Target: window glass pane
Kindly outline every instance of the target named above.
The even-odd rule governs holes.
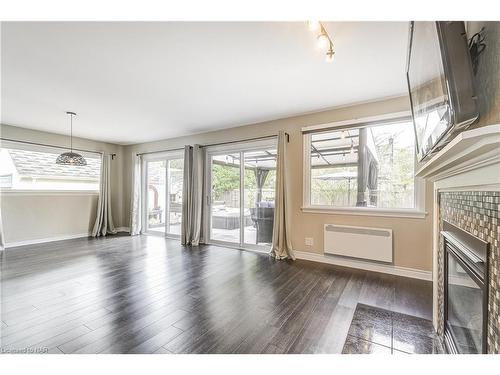
[[[272,241],[272,235],[274,218],[275,196],[276,172],[276,149],[268,149],[270,150],[253,151],[244,153],[245,174],[244,179],[244,241],[247,244],[260,245],[269,245]]]
[[[101,159],[98,154],[83,155],[87,162],[87,166],[74,166],[60,165],[56,164],[57,156],[63,151],[34,151],[21,149],[7,148],[0,148],[0,188],[12,190],[99,190],[100,167]]]
[[[240,153],[232,153],[213,156],[211,162],[212,167],[211,172],[211,182],[212,186],[211,197],[211,225],[210,238],[215,240],[240,244]]]
[[[166,177],[166,160],[161,160],[159,161],[153,161],[147,162],[147,199],[148,213],[147,222],[148,230],[154,232],[165,233],[165,228],[166,202],[165,203],[166,191],[166,185],[165,181]]]
[[[183,172],[184,160],[180,158],[178,159],[173,159],[168,161],[168,187],[169,201],[168,214],[169,216],[167,233],[181,235],[182,204],[183,182]]]
[[[414,189],[414,132],[410,122],[405,122],[354,129],[349,129],[313,134],[311,138],[311,169],[310,178],[311,194],[310,199],[312,205],[318,205],[342,207],[415,208]]]

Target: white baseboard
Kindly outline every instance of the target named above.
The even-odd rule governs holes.
[[[386,264],[376,263],[341,257],[301,251],[295,251],[296,258],[306,260],[330,264],[352,268],[395,275],[428,281],[432,281],[432,272]]]
[[[86,233],[82,233],[69,235],[65,235],[46,238],[35,239],[22,241],[12,242],[7,242],[5,248],[10,248],[14,247],[30,245],[51,242],[65,240],[79,238],[87,237],[92,236],[90,232]]]
[[[69,235],[65,235],[45,238],[28,240],[23,241],[11,242],[6,243],[5,249],[10,248],[22,246],[52,242],[65,240],[78,238],[89,237],[93,234],[90,232],[86,233],[82,233]],[[129,232],[129,227],[116,227],[117,232]]]

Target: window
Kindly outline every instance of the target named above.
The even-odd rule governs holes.
[[[184,161],[182,152],[166,152],[168,153],[145,155],[143,167],[144,173],[143,178],[144,198],[144,220],[146,233],[150,234],[154,234],[177,238],[181,235],[182,206],[183,192],[183,179]]]
[[[412,123],[407,119],[386,121],[364,123],[357,127],[351,124],[312,131],[305,130],[304,139],[305,175],[304,204],[305,208],[335,209],[368,212],[373,211],[420,211],[422,202],[420,197],[421,189],[415,179],[415,138]]]
[[[26,145],[8,144],[0,147],[0,188],[4,191],[34,190],[57,191],[77,190],[98,191],[99,185],[101,158],[100,154],[87,153],[83,155],[87,162],[87,166],[71,166],[59,165],[55,163],[57,157],[63,150],[46,147],[35,147]]]
[[[276,164],[276,139],[246,142],[238,142],[228,145],[207,147],[206,152],[206,189],[207,199],[206,203],[205,232],[206,238],[209,243],[225,244],[242,248],[258,250],[267,250],[272,240],[275,204]]]

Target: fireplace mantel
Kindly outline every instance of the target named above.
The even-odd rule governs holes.
[[[500,123],[462,132],[448,144],[420,167],[416,172],[416,176],[428,179],[434,181],[443,179],[487,166],[500,163]],[[490,176],[498,178],[500,174],[499,170],[497,176]]]
[[[500,191],[500,123],[462,132],[443,148],[417,169],[416,175],[433,183],[434,198],[433,221],[433,319],[436,330],[438,325],[438,282],[438,256],[440,232],[439,199],[440,193],[450,191]]]

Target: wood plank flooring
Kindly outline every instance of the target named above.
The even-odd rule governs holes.
[[[428,319],[432,316],[432,285],[428,282],[304,261],[289,262],[275,261],[267,255],[213,246],[183,247],[176,241],[152,236],[112,236],[98,239],[84,238],[8,249],[1,256],[1,302],[0,309],[1,331],[0,348],[4,352],[82,353],[341,353],[357,302]]]

